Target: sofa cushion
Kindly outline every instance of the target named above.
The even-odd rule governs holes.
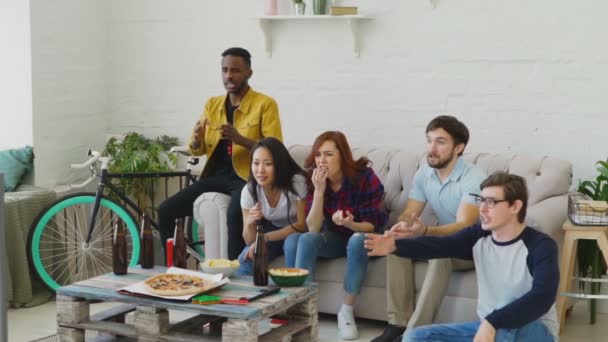
[[[494,154],[489,154],[485,153],[479,155],[475,163],[485,171],[488,175],[496,171],[504,171],[524,177],[526,181],[529,193],[529,205],[535,204],[545,199],[567,193],[571,183],[572,173],[572,167],[569,162],[554,158],[544,156],[542,157],[534,157],[504,153]]]
[[[0,151],[0,173],[4,173],[4,191],[9,192],[15,190],[20,184],[25,174],[33,169],[33,151],[31,146],[27,146],[20,149],[13,149]]]

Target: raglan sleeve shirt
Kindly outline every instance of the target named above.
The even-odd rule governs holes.
[[[533,279],[531,290],[519,298],[507,305],[490,313],[484,318],[496,329],[502,329],[519,328],[538,319],[549,310],[555,302],[559,284],[558,249],[557,245],[554,240],[547,236],[544,236],[529,243],[529,253],[526,261],[531,275]]]
[[[484,233],[479,225],[474,225],[451,235],[438,237],[434,236],[425,236],[409,239],[400,239],[395,242],[397,248],[394,253],[400,257],[422,259],[426,260],[444,258],[456,258],[468,260],[473,260],[473,247],[478,239],[482,237]]]

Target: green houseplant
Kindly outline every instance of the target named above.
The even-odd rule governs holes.
[[[607,266],[604,261],[602,254],[595,240],[579,240],[577,254],[579,274],[580,277],[586,277],[599,278],[604,274],[606,274]],[[587,195],[593,200],[608,201],[608,161],[598,161],[596,164],[599,173],[595,180],[588,180],[580,182],[578,188],[578,192]],[[596,320],[597,303],[596,299],[590,299],[590,323],[594,324]],[[591,294],[599,294],[601,283],[591,283]],[[580,286],[584,289],[585,282],[581,282]]]
[[[293,0],[294,6],[294,11],[296,16],[298,16],[305,15],[306,3],[302,0]]]
[[[150,139],[136,132],[129,132],[121,138],[112,137],[107,141],[104,151],[104,155],[111,156],[111,161],[109,165],[109,172],[116,173],[133,173],[166,172],[176,165],[177,159],[175,155],[166,153],[171,147],[178,145],[178,138],[162,135],[154,139]],[[150,178],[121,178],[117,180],[117,187],[129,196],[135,199],[139,207],[143,209],[149,209],[150,204],[154,207],[154,184]]]

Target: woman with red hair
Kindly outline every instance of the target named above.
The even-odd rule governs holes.
[[[367,270],[368,260],[367,251],[363,248],[364,233],[379,232],[383,229],[388,217],[382,205],[384,193],[383,185],[370,166],[370,161],[364,157],[354,160],[348,143],[343,133],[336,131],[328,131],[316,138],[311,152],[304,163],[310,177],[309,191],[307,197],[307,213],[306,222],[310,232],[290,235],[285,241],[284,250],[287,266],[303,268],[310,270],[309,280],[314,280],[315,265],[317,257],[330,258],[347,257],[346,269],[344,280],[345,300],[338,314],[338,328],[342,339],[358,339],[358,333],[353,314],[353,306]]]

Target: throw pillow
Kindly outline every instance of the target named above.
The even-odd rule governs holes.
[[[18,187],[26,174],[33,169],[33,150],[31,146],[27,146],[20,149],[13,149],[0,151],[0,173],[4,173],[4,190],[8,192],[12,191]]]

